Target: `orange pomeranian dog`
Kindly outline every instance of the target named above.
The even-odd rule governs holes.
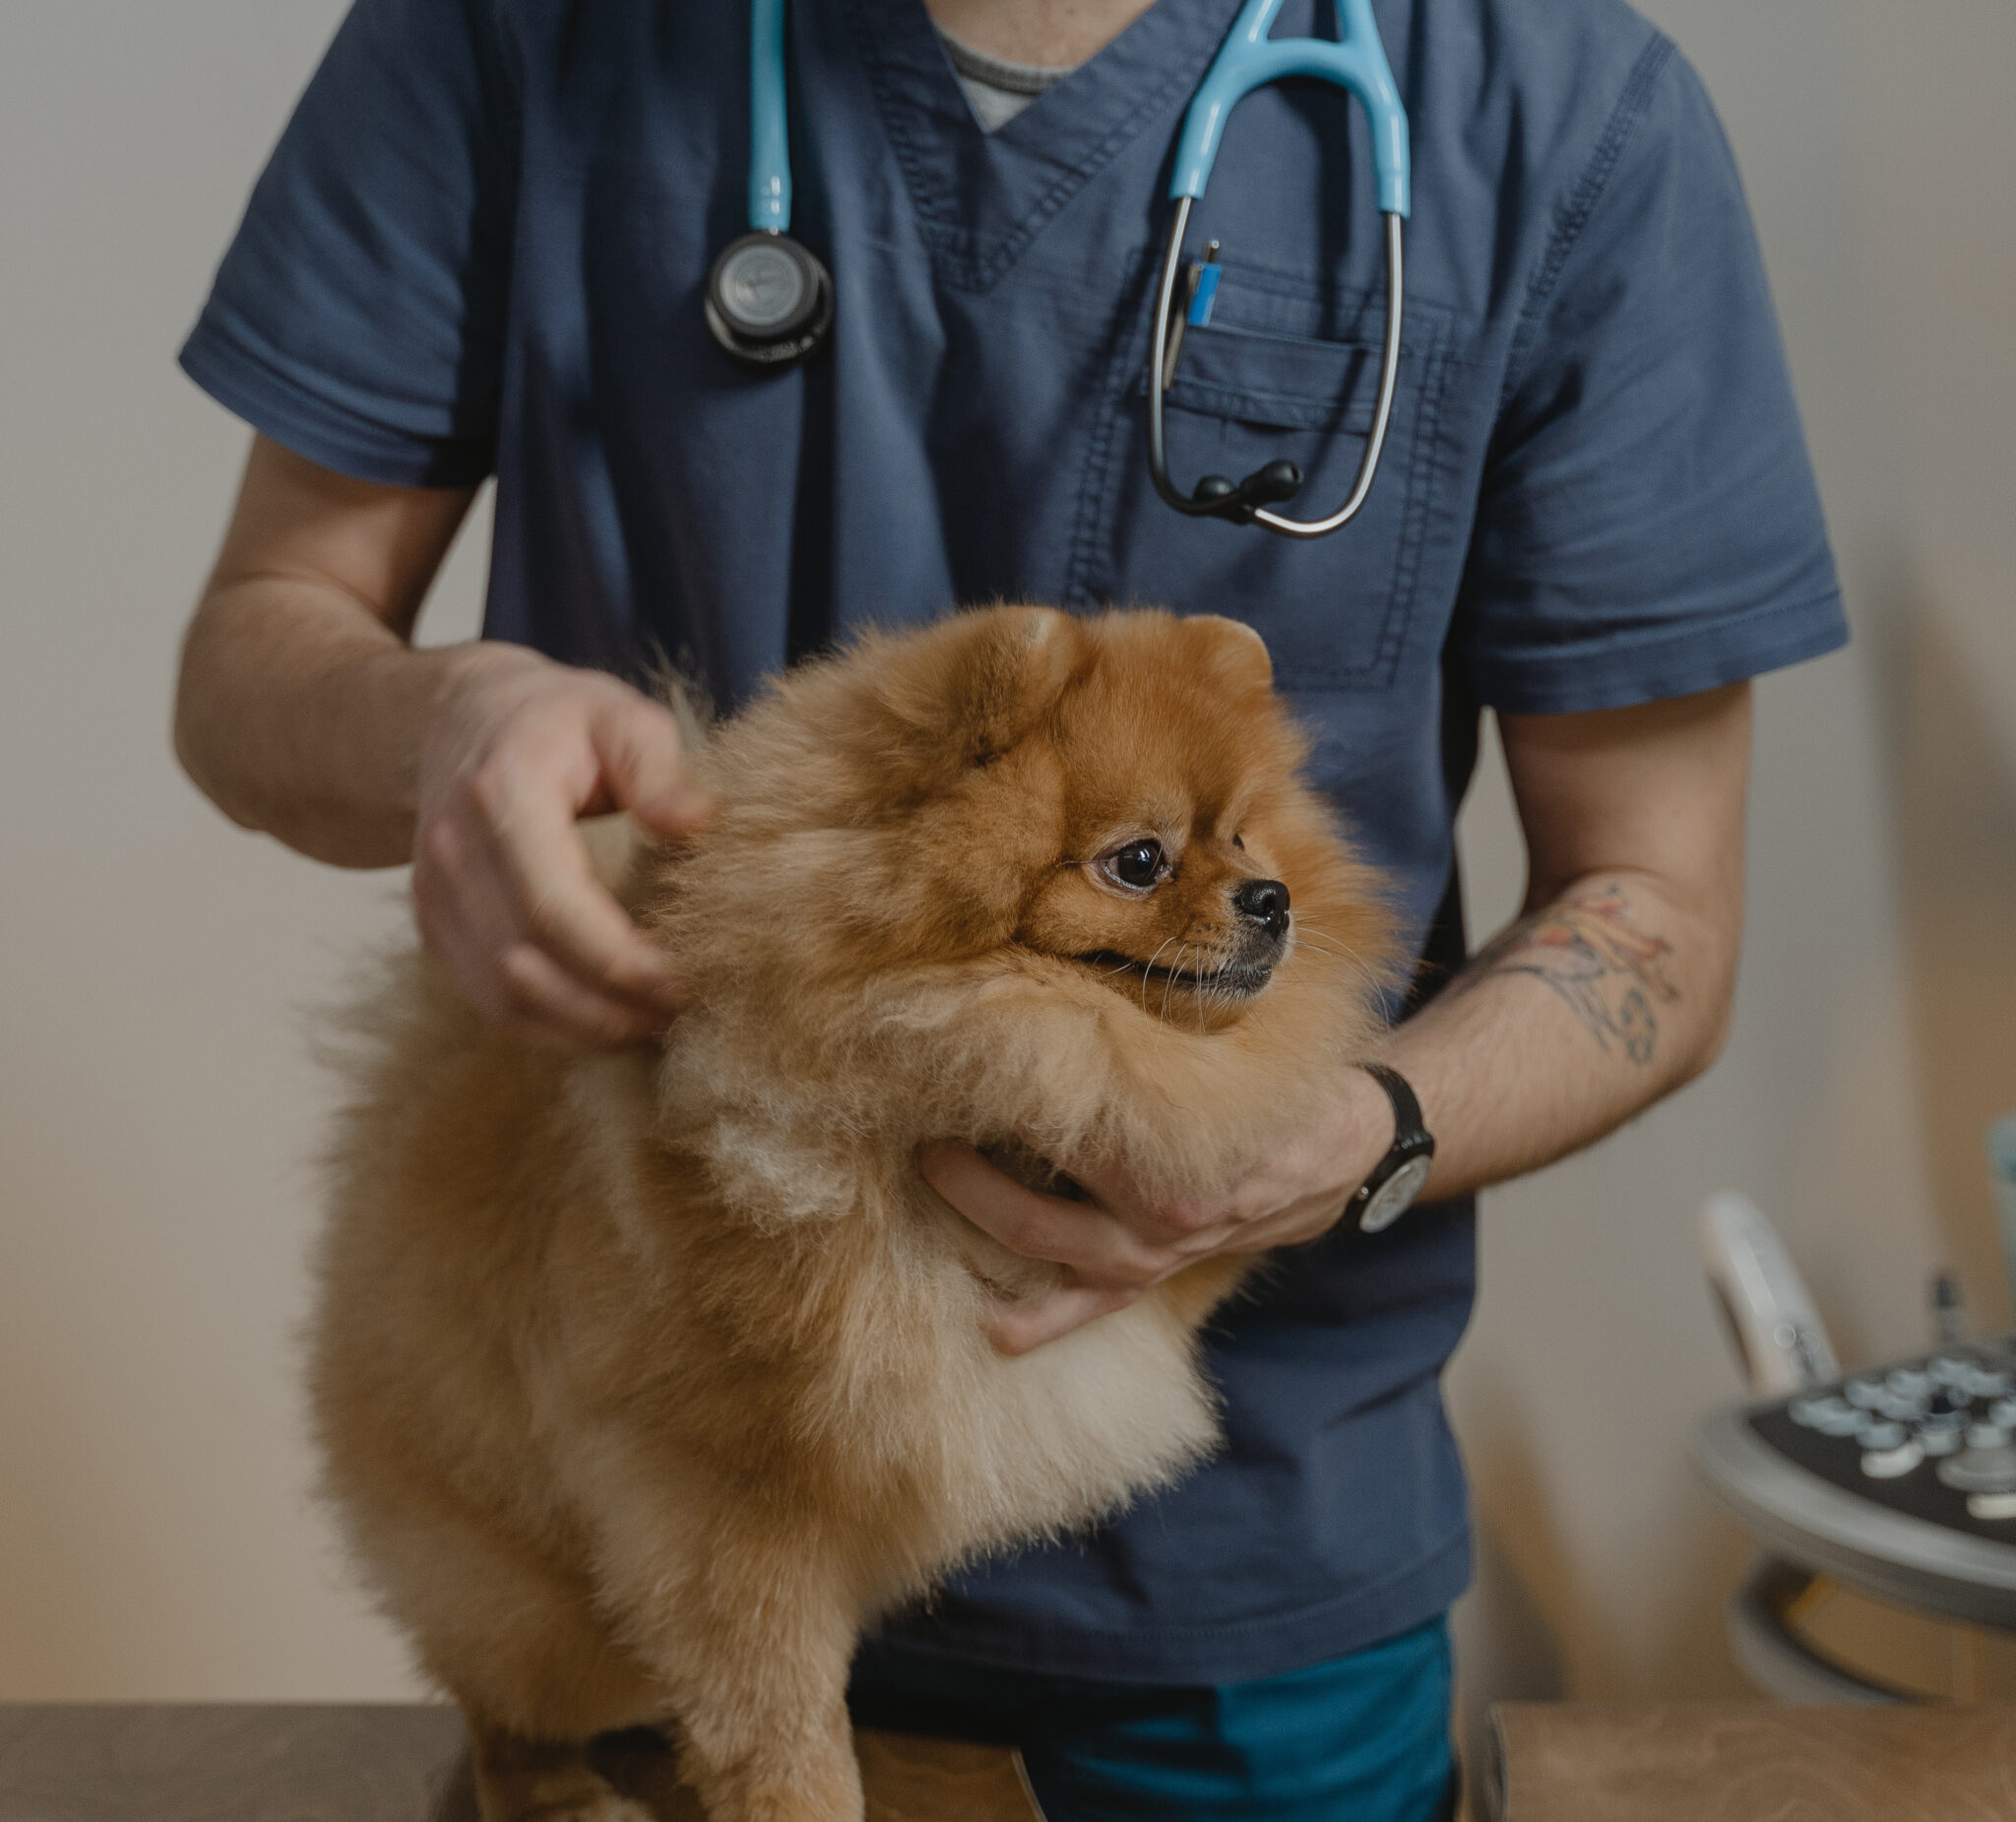
[[[689,983],[693,1002],[657,1053],[572,1060],[488,1030],[426,959],[403,963],[358,1017],[366,1041],[337,1148],[312,1383],[330,1488],[382,1602],[467,1715],[485,1822],[633,1822],[642,1815],[589,1769],[591,1735],[647,1722],[666,1728],[712,1822],[849,1822],[862,1813],[844,1692],[861,1627],[974,1556],[1085,1524],[1181,1474],[1215,1444],[1214,1394],[1198,1369],[1196,1333],[1245,1268],[1214,1259],[1025,1357],[1003,1357],[985,1340],[990,1300],[1036,1293],[1055,1275],[983,1237],[929,1191],[914,1162],[921,1142],[966,1139],[1038,1181],[1052,1162],[1099,1158],[1166,1189],[1228,1186],[1306,1122],[1373,1041],[1390,940],[1377,890],[1297,772],[1305,753],[1253,632],[1226,619],[1008,607],[970,612],[796,669],[710,737],[702,762],[719,810],[697,839],[637,862],[626,892]]]

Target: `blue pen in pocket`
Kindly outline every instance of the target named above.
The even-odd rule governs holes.
[[[1207,243],[1204,261],[1190,264],[1187,275],[1187,302],[1182,315],[1171,325],[1163,372],[1163,387],[1166,392],[1172,384],[1183,338],[1189,326],[1208,326],[1222,274],[1218,258],[1222,244],[1214,239]]]

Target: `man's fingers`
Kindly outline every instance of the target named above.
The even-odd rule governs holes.
[[[668,959],[638,927],[596,877],[577,827],[558,800],[523,799],[489,831],[488,855],[501,876],[497,900],[511,911],[516,934],[541,949],[586,985],[668,1017],[678,1012],[683,998]]]
[[[649,1041],[662,1027],[663,1019],[587,987],[529,943],[508,946],[499,959],[498,972],[503,989],[502,1023],[530,1034],[555,1039],[570,1047],[590,1051],[626,1048]]]
[[[1068,1285],[1039,1297],[1017,1301],[997,1300],[987,1322],[987,1338],[997,1351],[1011,1356],[1025,1354],[1099,1318],[1129,1305],[1138,1293],[1134,1290]]]
[[[705,793],[693,787],[675,718],[662,706],[635,693],[602,704],[591,719],[589,730],[606,790],[617,807],[627,809],[639,821],[662,835],[684,835],[706,820],[712,806]]]
[[[414,908],[423,940],[484,1015],[504,1028],[555,1040],[577,1049],[619,1048],[646,1040],[664,1025],[656,1010],[601,994],[578,981],[529,944],[509,938],[471,911],[456,883],[434,867],[414,870]]]
[[[927,1182],[959,1214],[1012,1251],[1022,1256],[1061,1264],[1099,1284],[1145,1286],[1167,1274],[1174,1262],[1143,1246],[1129,1229],[1097,1205],[1034,1192],[994,1166],[970,1146],[942,1142],[922,1149],[918,1163]]]
[[[684,1004],[681,986],[662,946],[636,925],[597,877],[576,818],[600,809],[625,809],[662,834],[693,828],[705,806],[687,785],[676,721],[664,708],[619,682],[522,656],[472,664],[437,715],[421,761],[420,819],[412,887],[423,938],[486,1014],[516,1027],[543,1031],[573,1044],[605,1047],[662,1031]]]
[[[522,886],[509,872],[494,841],[451,819],[442,819],[423,838],[412,878],[415,910],[423,938],[487,1017],[518,1031],[539,1033],[578,1049],[619,1047],[643,1040],[664,1028],[676,1007],[663,990],[628,991],[579,976],[546,951],[521,902]],[[611,902],[609,909],[638,943],[646,942]]]

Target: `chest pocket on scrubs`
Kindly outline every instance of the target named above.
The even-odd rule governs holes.
[[[1106,534],[1102,551],[1083,562],[1073,597],[1228,615],[1251,624],[1268,643],[1282,687],[1311,689],[1374,689],[1390,684],[1403,651],[1428,509],[1437,412],[1446,364],[1438,318],[1411,305],[1389,436],[1376,481],[1361,514],[1334,536],[1290,540],[1256,528],[1179,515],[1157,498],[1147,468],[1145,339],[1128,374],[1115,376],[1117,424],[1102,477]],[[1333,510],[1351,490],[1370,428],[1379,379],[1381,319],[1375,303],[1340,339],[1283,331],[1322,321],[1323,305],[1312,290],[1285,290],[1280,281],[1240,283],[1228,267],[1211,324],[1187,328],[1165,412],[1171,472],[1186,490],[1207,472],[1238,478],[1277,457],[1296,462],[1304,476],[1301,493],[1284,510],[1305,519]]]

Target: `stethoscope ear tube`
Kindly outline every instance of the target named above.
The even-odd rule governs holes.
[[[1387,270],[1387,301],[1379,384],[1373,419],[1353,488],[1343,506],[1323,520],[1293,520],[1272,508],[1299,490],[1301,475],[1293,464],[1276,460],[1236,483],[1222,475],[1208,474],[1188,496],[1175,487],[1168,474],[1165,430],[1165,396],[1173,379],[1170,336],[1183,244],[1194,199],[1184,195],[1177,200],[1164,258],[1156,307],[1148,375],[1148,439],[1151,475],[1163,501],[1185,515],[1221,517],[1236,524],[1256,524],[1287,537],[1311,538],[1333,533],[1352,521],[1363,507],[1376,474],[1389,428],[1397,384],[1404,312],[1404,222],[1399,213],[1384,213]]]

